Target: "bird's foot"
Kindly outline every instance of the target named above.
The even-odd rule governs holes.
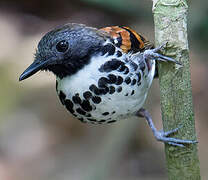
[[[171,135],[177,132],[182,126],[179,126],[179,127],[169,131],[162,131],[164,130],[159,131],[155,131],[154,134],[155,138],[159,141],[161,141],[168,144],[181,147],[185,147],[185,144],[194,144],[198,142],[195,140],[186,140],[180,139],[169,137]]]
[[[147,120],[148,124],[152,130],[152,131],[154,135],[157,140],[168,144],[181,147],[185,147],[186,144],[194,144],[198,142],[195,140],[186,140],[180,139],[169,137],[169,136],[174,134],[175,133],[181,128],[182,128],[182,125],[177,128],[167,131],[162,131],[164,130],[159,131],[155,128],[154,124],[150,115],[146,109],[142,108],[137,112],[137,116],[142,117],[143,117]]]
[[[182,66],[182,64],[174,59],[170,57],[165,56],[157,52],[164,48],[167,44],[167,42],[158,47],[153,49],[148,49],[144,51],[143,55],[145,59],[154,60],[162,61],[167,62],[172,62],[178,65]]]

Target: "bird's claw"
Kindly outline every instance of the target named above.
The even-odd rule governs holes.
[[[185,147],[185,144],[194,144],[198,142],[195,140],[186,140],[174,138],[168,137],[169,136],[174,133],[178,131],[182,126],[182,125],[180,126],[179,127],[169,131],[164,132],[163,130],[161,131],[156,131],[154,134],[157,140],[160,141],[161,141],[168,144],[181,147]]]
[[[154,51],[155,53],[167,46],[168,42],[167,40],[166,42],[161,45],[160,46],[153,49],[153,53]]]
[[[148,49],[144,51],[143,56],[146,59],[152,60],[156,60],[166,62],[172,62],[180,66],[180,67],[184,66],[178,61],[177,61],[174,59],[170,57],[163,55],[157,52],[166,46],[168,42],[163,43],[165,44],[160,45],[160,46],[153,49]]]
[[[177,132],[177,131],[183,127],[183,125],[180,125],[180,126],[174,129],[164,132],[163,130],[162,130],[158,132],[163,133],[163,136],[167,137],[168,136]]]

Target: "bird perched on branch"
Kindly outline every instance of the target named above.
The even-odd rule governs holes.
[[[186,144],[194,143],[197,141],[179,139],[168,137],[173,133],[178,131],[179,127],[167,132],[156,130],[151,117],[147,111],[142,108],[153,79],[155,75],[156,61],[161,61],[172,62],[180,65],[180,63],[169,57],[163,55],[157,52],[163,47],[154,48],[152,44],[141,35],[128,27],[120,26],[115,26],[98,29],[79,24],[71,23],[56,28],[46,34],[39,42],[34,61],[22,74],[19,79],[21,81],[31,76],[40,70],[52,71],[56,77],[56,90],[61,102],[69,112],[82,122],[86,123],[101,124],[112,123],[122,119],[127,119],[131,116],[136,115],[146,119],[157,140],[173,145],[182,147]]]

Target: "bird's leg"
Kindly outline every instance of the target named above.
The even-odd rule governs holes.
[[[161,141],[168,144],[181,147],[184,147],[185,144],[193,144],[198,142],[194,140],[185,140],[174,138],[172,138],[167,136],[171,135],[179,130],[182,126],[179,126],[179,127],[169,131],[164,132],[163,130],[159,131],[155,128],[154,124],[150,115],[148,111],[143,108],[141,108],[137,113],[136,115],[140,117],[143,117],[147,120],[148,124],[152,130],[153,133],[155,137],[158,141]]]
[[[164,44],[156,48],[152,49],[148,49],[144,51],[143,55],[145,59],[153,60],[157,60],[167,62],[172,62],[177,64],[181,66],[182,66],[182,64],[174,59],[163,55],[157,52],[166,46],[167,43],[164,43]]]

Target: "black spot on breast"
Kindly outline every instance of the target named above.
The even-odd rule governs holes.
[[[117,91],[119,94],[122,90],[122,87],[120,85],[117,89]]]
[[[123,54],[119,51],[117,51],[117,55],[116,53],[117,57],[121,57],[122,55]]]
[[[123,83],[123,78],[120,76],[117,77],[116,85],[119,85]]]
[[[77,93],[72,97],[72,101],[76,104],[81,104],[81,98],[80,98],[78,93]]]
[[[125,67],[125,69],[123,73],[126,74],[130,73],[129,72],[129,68],[127,67]]]
[[[82,115],[85,115],[87,113],[80,108],[78,108],[77,107],[76,112]]]
[[[126,66],[123,64],[121,65],[120,65],[118,69],[116,70],[120,72],[121,72],[125,70]]]
[[[87,100],[88,100],[92,97],[92,93],[89,91],[87,91],[83,93],[83,97]]]
[[[117,121],[115,120],[111,120],[111,121],[106,122],[108,123],[113,123]]]
[[[91,118],[86,118],[90,121],[95,122],[98,120]]]
[[[113,111],[112,114],[115,114],[116,112],[117,111]]]
[[[142,62],[140,62],[139,67],[140,65],[140,69],[142,70],[143,73],[145,69],[145,64],[142,60]]]
[[[65,102],[65,107],[66,105],[67,110],[73,114],[74,113],[73,106],[73,102],[70,100],[68,98]]]
[[[108,45],[103,46],[102,50],[101,48],[102,55],[106,54],[108,51],[108,55],[113,55],[115,53],[115,49],[114,45],[110,44],[106,44]]]
[[[88,100],[83,100],[83,102],[81,104],[82,109],[88,112],[92,110],[92,106],[90,104]]]
[[[132,96],[135,92],[136,91],[132,90],[131,94]]]
[[[100,72],[110,72],[114,70],[117,70],[121,65],[125,65],[123,64],[125,63],[117,59],[113,59],[109,61],[108,61],[102,65],[101,66],[99,69]]]
[[[102,123],[106,122],[106,120],[105,120],[101,120],[97,122]]]
[[[108,80],[109,84],[113,84],[116,83],[117,77],[113,74],[109,74],[108,76]]]
[[[115,87],[111,86],[109,88],[109,94],[113,94],[115,91]]]
[[[60,91],[59,96],[60,100],[63,105],[65,104],[65,100],[66,96],[62,91]]]
[[[92,100],[95,104],[99,104],[101,102],[101,98],[98,96],[94,96],[93,95]]]
[[[128,93],[126,93],[125,96],[128,96]]]
[[[131,78],[130,77],[126,77],[125,79],[125,83],[128,84],[132,83],[131,82]]]
[[[106,112],[102,113],[103,116],[105,116],[109,115],[109,112]]]
[[[137,81],[135,80],[137,79],[133,79],[131,83],[131,85],[135,85]]]
[[[137,70],[138,66],[137,64],[132,61],[131,62],[130,64],[131,66],[134,70],[135,72]]]
[[[106,87],[99,89],[100,93],[101,94],[105,95],[106,94],[109,92],[109,87],[106,86]]]
[[[101,94],[100,90],[96,87],[97,86],[93,84],[89,87],[90,91],[91,91],[97,95],[100,95]]]
[[[103,77],[101,77],[98,81],[98,87],[101,88],[105,88],[109,80],[107,78]]]

